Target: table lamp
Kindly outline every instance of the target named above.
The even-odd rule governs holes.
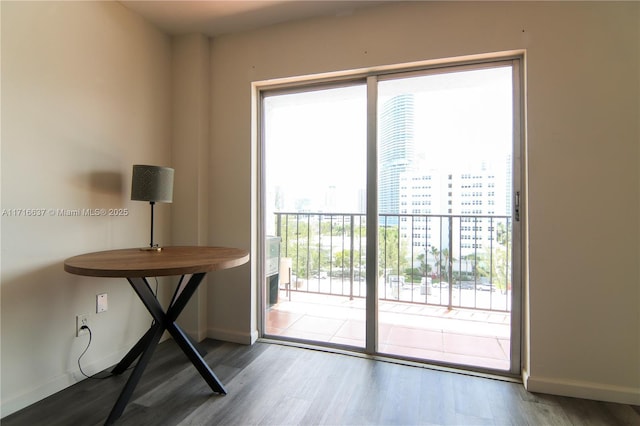
[[[131,196],[131,200],[148,201],[151,207],[151,222],[150,245],[140,250],[160,251],[163,249],[153,242],[154,226],[154,203],[159,202],[172,203],[173,187],[174,169],[166,167],[147,165],[133,165]]]

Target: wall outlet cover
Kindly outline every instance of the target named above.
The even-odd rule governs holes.
[[[89,326],[88,318],[87,314],[76,315],[76,337],[89,333],[88,329],[81,329],[81,327],[85,325]]]
[[[108,302],[107,293],[102,293],[104,294],[98,294],[96,297],[96,313],[100,313],[105,312],[108,310]]]

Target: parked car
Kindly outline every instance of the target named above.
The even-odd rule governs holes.
[[[388,282],[390,287],[403,286],[405,285],[405,280],[404,276],[394,275],[389,275],[387,278],[387,282]]]
[[[492,283],[481,283],[476,286],[477,290],[482,291],[495,291],[495,288]]]
[[[475,283],[472,281],[462,281],[457,285],[455,284],[453,285],[457,287],[459,285],[462,289],[474,289],[474,287]]]

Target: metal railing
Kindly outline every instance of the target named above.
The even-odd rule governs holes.
[[[380,214],[378,220],[378,294],[380,300],[395,301],[432,305],[506,312],[511,310],[511,272],[512,222],[510,216],[430,215],[424,214]],[[280,278],[281,287],[295,291],[345,296],[351,299],[366,296],[365,268],[366,264],[366,215],[357,213],[317,213],[282,212],[274,214],[277,235],[280,239],[280,258],[288,260],[292,270],[289,276]]]

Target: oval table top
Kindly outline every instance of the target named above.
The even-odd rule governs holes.
[[[74,274],[86,276],[105,277],[141,277],[172,276],[199,273],[232,268],[246,263],[249,259],[249,252],[241,249],[224,247],[190,246],[164,246],[161,251],[142,250],[138,248],[112,250],[83,254],[66,259],[64,263],[64,271]]]

